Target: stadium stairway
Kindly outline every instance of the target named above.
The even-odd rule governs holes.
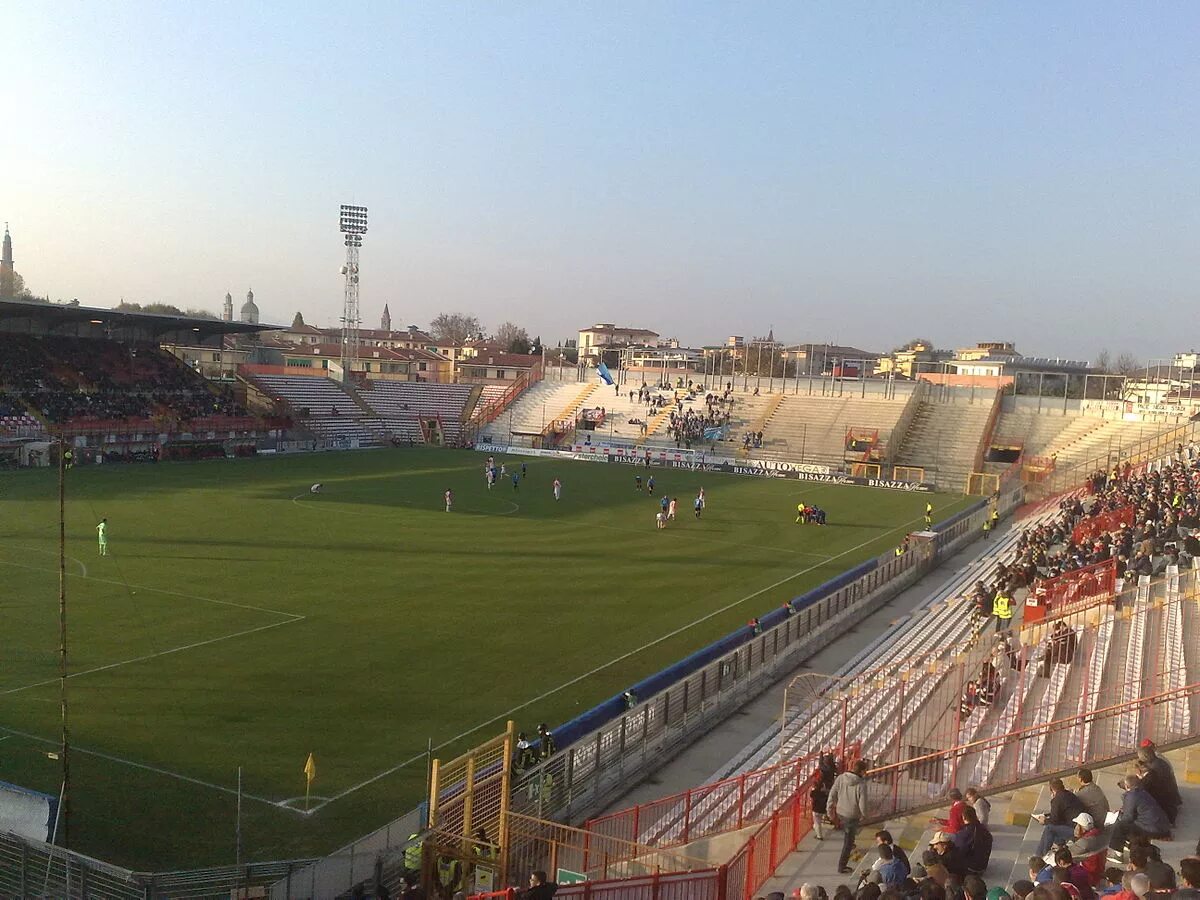
[[[1022,459],[1027,460],[1034,456],[1054,457],[1058,468],[1063,469],[1094,460],[1097,466],[1102,465],[1111,455],[1114,459],[1141,443],[1180,426],[1173,424],[1131,422],[1101,419],[1073,414],[1064,415],[1061,410],[1046,410],[1041,413],[1024,410],[1001,412],[993,439],[994,445],[1019,444],[1023,446]],[[999,471],[996,464],[991,464],[992,471]]]
[[[363,401],[338,382],[325,377],[256,374],[249,378],[270,397],[283,400],[290,408],[296,421],[319,438],[334,441],[347,441],[364,447],[381,443],[383,439],[382,425],[378,418],[365,411]]]
[[[879,432],[880,446],[885,447],[896,438],[892,435],[903,413],[908,397],[882,399],[877,397],[829,396],[808,396],[799,394],[782,397],[765,419],[763,447],[749,452],[753,458],[789,459],[806,463],[840,467],[846,458],[846,434],[851,429],[875,430]]]
[[[499,417],[484,428],[480,436],[481,440],[525,446],[532,446],[534,441],[554,419],[555,415],[581,396],[594,390],[593,383],[548,381],[542,380],[524,391]]]
[[[947,403],[922,401],[896,455],[896,465],[922,467],[925,471],[927,480],[933,481],[944,491],[965,492],[968,478],[974,468],[976,454],[985,432],[991,412],[991,400],[973,403]]]
[[[457,444],[462,434],[463,422],[478,386],[470,384],[448,384],[375,380],[359,388],[357,392],[370,416],[378,418],[384,431],[391,437],[421,443],[426,440],[421,425],[421,418],[437,417],[441,423],[445,443]]]

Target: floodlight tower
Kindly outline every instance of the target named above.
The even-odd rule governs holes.
[[[341,204],[339,220],[340,232],[345,236],[346,260],[340,271],[345,276],[344,295],[344,308],[342,318],[342,336],[341,361],[344,381],[350,381],[353,362],[358,358],[360,317],[359,310],[359,251],[362,245],[362,238],[367,231],[367,207]]]

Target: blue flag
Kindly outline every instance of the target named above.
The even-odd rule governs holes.
[[[600,378],[608,385],[614,385],[614,380],[609,370],[604,362],[600,361],[597,370]]]

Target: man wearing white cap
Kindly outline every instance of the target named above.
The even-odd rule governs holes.
[[[1092,816],[1085,811],[1075,816],[1072,821],[1074,826],[1074,835],[1065,845],[1071,852],[1075,860],[1085,869],[1092,884],[1097,884],[1103,875],[1107,856],[1107,843],[1104,839],[1103,830],[1097,826]]]

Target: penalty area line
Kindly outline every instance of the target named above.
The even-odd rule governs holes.
[[[224,786],[144,763],[141,763],[114,755],[73,744],[70,749],[75,752],[160,775],[214,790],[236,797],[238,793],[237,789]],[[21,737],[44,745],[59,747],[62,741],[49,739],[0,725],[0,731],[6,732],[8,736]],[[295,811],[279,802],[243,791],[240,796],[273,807]]]
[[[889,537],[901,531],[907,532],[909,526],[923,520],[912,519],[883,533],[751,593],[651,641],[625,653],[497,715],[434,746],[433,751],[439,750],[473,734],[492,724],[554,695],[647,650],[652,648],[742,604],[836,560]],[[338,793],[313,808],[314,812],[427,757],[426,753],[422,752]]]
[[[284,620],[164,650],[98,666],[68,675],[68,680],[158,658],[262,632],[303,620],[306,617],[298,617]],[[0,690],[0,696],[5,696],[44,686],[59,684],[60,678],[53,678],[15,688]]]

